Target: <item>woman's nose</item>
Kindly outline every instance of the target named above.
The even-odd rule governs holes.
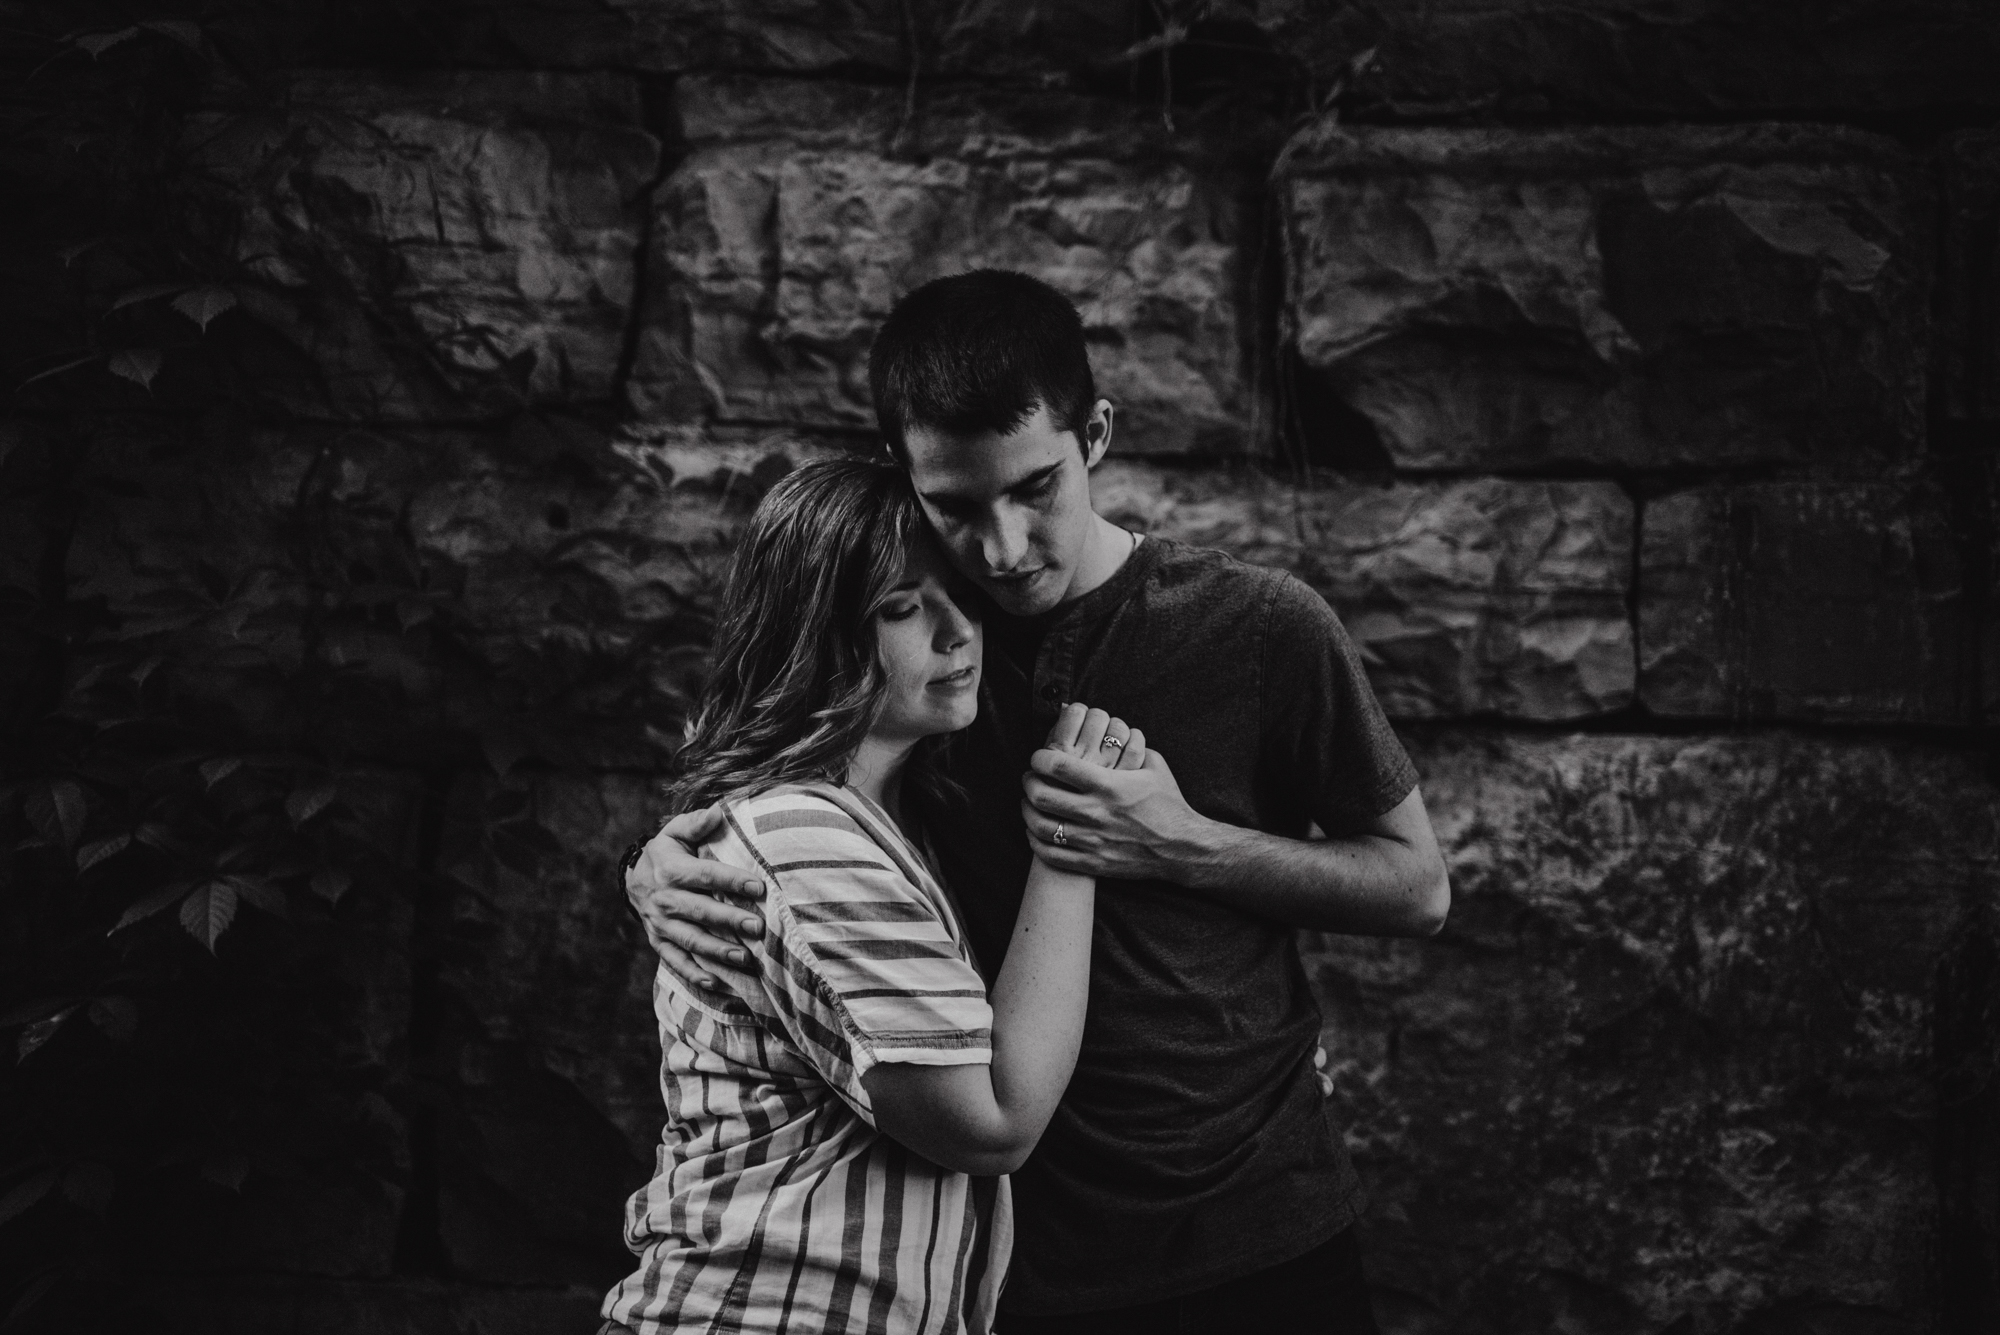
[[[941,599],[935,639],[935,645],[940,652],[948,652],[964,645],[972,638],[972,623],[949,597]]]

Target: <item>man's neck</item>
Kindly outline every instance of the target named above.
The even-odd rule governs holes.
[[[1082,560],[1063,600],[1064,606],[1075,601],[1107,583],[1131,557],[1137,547],[1136,536],[1100,516],[1093,514],[1091,535]]]

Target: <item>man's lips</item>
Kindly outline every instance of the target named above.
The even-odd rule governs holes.
[[[1005,584],[1023,584],[1041,573],[1046,567],[1039,567],[1026,571],[1012,571],[1001,573],[990,574],[985,577],[996,583]]]

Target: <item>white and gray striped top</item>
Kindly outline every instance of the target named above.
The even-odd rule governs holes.
[[[654,982],[667,1117],[654,1178],[627,1204],[627,1243],[640,1257],[639,1268],[611,1291],[601,1309],[608,1322],[640,1332],[866,1332],[870,1335],[925,1335],[988,1331],[1013,1240],[1008,1182],[945,1171],[877,1131],[862,1077],[876,1062],[991,1063],[991,1008],[953,907],[926,866],[881,809],[851,788],[801,784],[726,803],[727,827],[702,854],[761,875],[773,889],[762,906],[766,930],[751,948],[759,977],[726,993],[696,991],[663,967]]]

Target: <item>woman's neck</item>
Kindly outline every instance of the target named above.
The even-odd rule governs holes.
[[[916,744],[914,740],[885,739],[872,733],[863,739],[849,763],[847,782],[900,822],[899,803],[903,774]]]

